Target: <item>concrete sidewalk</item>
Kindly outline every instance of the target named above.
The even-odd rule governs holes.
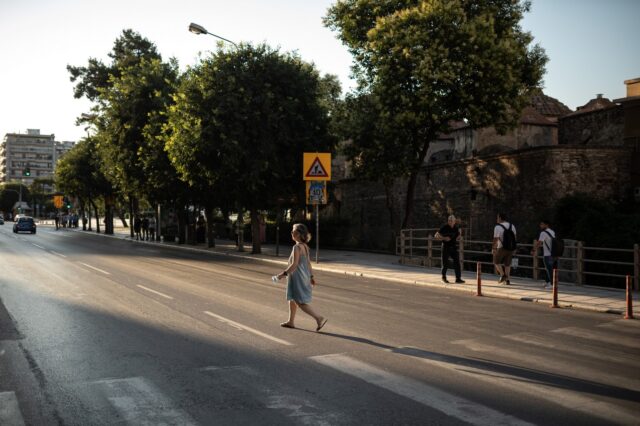
[[[476,273],[463,272],[464,284],[441,284],[439,268],[428,268],[400,265],[398,257],[393,255],[369,253],[364,252],[320,249],[319,264],[313,263],[314,270],[378,279],[406,284],[426,286],[473,294],[477,292]],[[558,301],[561,308],[572,308],[624,315],[626,309],[625,290],[620,290],[560,283]],[[291,249],[291,243],[280,245],[280,255],[276,256],[276,245],[266,244],[262,246],[262,254],[250,254],[251,244],[245,245],[245,252],[238,252],[233,241],[225,240],[216,240],[216,248],[207,248],[204,244],[192,245],[179,245],[173,242],[159,242],[133,241],[142,244],[160,245],[239,258],[250,259],[274,264],[274,274],[280,271],[286,263]],[[509,286],[497,284],[498,275],[485,273],[482,277],[482,296],[541,303],[551,305],[552,301],[552,291],[543,289],[544,282],[525,278],[512,278]],[[109,237],[132,241],[128,228],[116,227],[114,235]],[[634,305],[638,306],[638,292],[633,292]],[[315,260],[315,254],[312,246],[312,260]]]

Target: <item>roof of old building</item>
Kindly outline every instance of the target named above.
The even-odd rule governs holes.
[[[549,119],[539,111],[533,106],[527,106],[522,110],[520,120],[520,124],[541,125],[556,125],[556,123]]]
[[[572,116],[610,108],[617,106],[615,103],[604,97],[599,93],[596,98],[592,99],[584,105],[580,107],[578,107],[576,111],[570,114]]]
[[[560,117],[572,113],[572,110],[560,101],[552,97],[545,95],[541,90],[537,90],[531,97],[530,104],[536,111],[545,116]]]

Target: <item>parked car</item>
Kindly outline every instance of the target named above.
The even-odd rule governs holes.
[[[32,217],[24,216],[19,217],[13,226],[13,233],[25,232],[29,232],[35,235],[36,231],[36,225],[34,220]]]

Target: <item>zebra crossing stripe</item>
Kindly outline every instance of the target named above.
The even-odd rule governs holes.
[[[415,380],[391,373],[342,354],[329,354],[331,355],[314,356],[309,359],[360,379],[427,406],[443,413],[471,424],[492,426],[503,425],[532,425],[513,416],[505,414],[485,406],[443,391],[434,387]]]
[[[16,396],[14,392],[0,392],[0,425],[7,426],[23,426],[25,425]]]
[[[166,425],[195,426],[195,422],[182,410],[175,408],[170,400],[156,388],[140,377],[133,377],[121,379],[109,379],[92,382],[98,385],[109,401],[120,414],[127,424],[144,425]]]

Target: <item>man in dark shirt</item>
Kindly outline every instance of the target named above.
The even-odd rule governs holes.
[[[460,229],[456,223],[456,218],[452,215],[448,217],[448,223],[442,227],[440,229],[435,235],[436,240],[442,241],[441,257],[442,271],[442,282],[446,284],[449,283],[446,276],[449,258],[453,259],[456,278],[455,283],[465,283],[461,278],[461,270],[457,246],[462,237],[461,236]]]

